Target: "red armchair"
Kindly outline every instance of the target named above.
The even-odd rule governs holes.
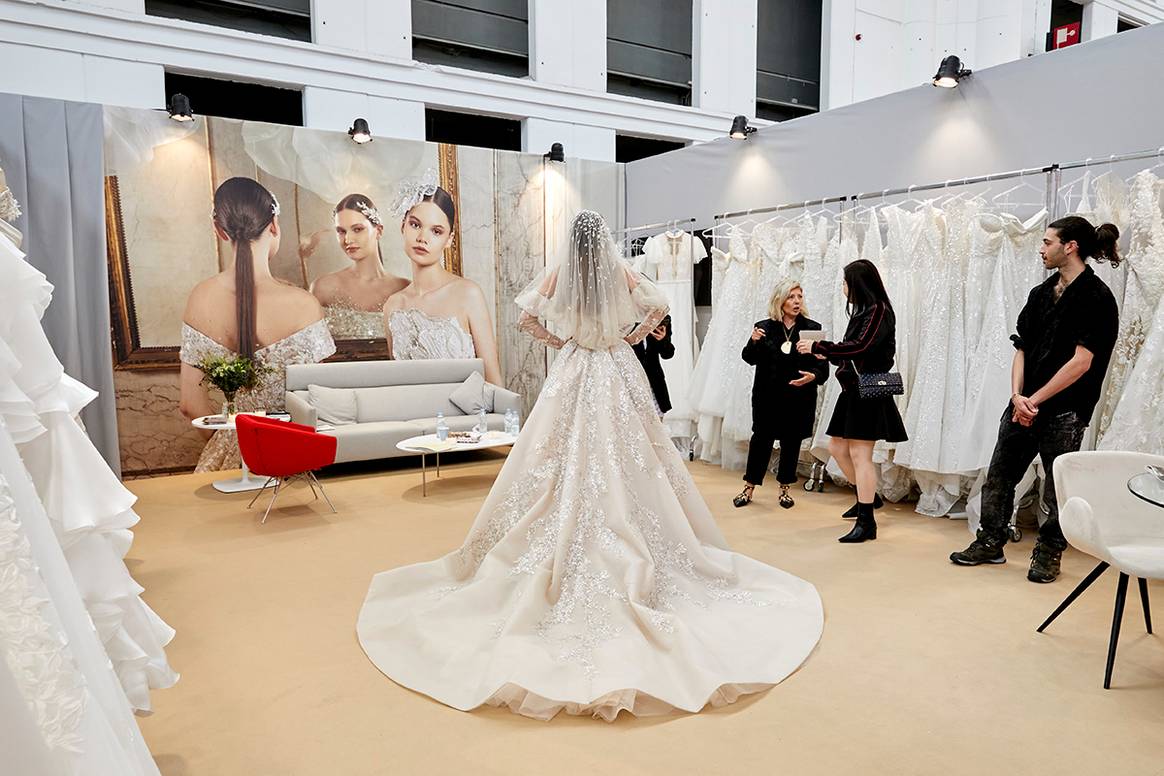
[[[335,437],[316,433],[312,427],[249,414],[241,414],[236,417],[236,427],[241,455],[251,472],[268,478],[262,489],[256,493],[248,507],[252,507],[260,494],[274,482],[274,493],[261,522],[265,522],[282,486],[300,478],[306,480],[317,500],[316,485],[334,514],[335,509],[313,471],[335,462],[337,441]]]

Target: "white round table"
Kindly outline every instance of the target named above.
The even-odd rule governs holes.
[[[397,447],[400,451],[419,453],[422,459],[422,497],[427,497],[427,454],[436,455],[436,477],[440,476],[440,453],[478,450],[511,445],[517,441],[517,436],[491,431],[484,435],[479,442],[473,443],[455,441],[451,438],[445,443],[446,447],[431,447],[426,445],[437,445],[441,444],[435,434],[422,435],[408,438],[398,443]]]
[[[262,489],[269,478],[251,478],[249,470],[240,452],[241,469],[242,473],[240,478],[216,481],[212,486],[217,490],[224,493],[232,493],[245,492]],[[222,430],[237,430],[233,417],[222,420],[223,416],[219,414],[199,417],[191,421],[192,426],[198,429],[217,431]],[[212,418],[218,419],[214,422],[206,422]],[[258,414],[256,413],[238,413],[242,414]],[[276,416],[267,416],[281,419]]]

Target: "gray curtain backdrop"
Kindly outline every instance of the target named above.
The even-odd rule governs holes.
[[[104,213],[103,174],[103,110],[100,105],[0,94],[0,164],[23,212],[16,225],[24,235],[22,248],[31,264],[45,274],[54,287],[53,299],[42,321],[49,340],[68,374],[99,392],[99,397],[83,411],[82,417],[91,439],[115,473],[121,475],[113,373]]]

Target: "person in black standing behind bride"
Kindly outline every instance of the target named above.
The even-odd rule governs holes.
[[[780,441],[780,452],[777,479],[781,486],[780,507],[791,508],[794,504],[788,489],[797,480],[796,469],[803,440],[811,435],[816,411],[817,388],[828,376],[828,363],[795,350],[802,331],[821,331],[821,324],[806,317],[802,288],[796,281],[786,280],[777,286],[769,304],[769,318],[756,323],[742,353],[743,360],[756,367],[752,392],[753,432],[750,442],[744,490],[732,501],[737,508],[751,502],[755,486],[762,485],[775,441]]]
[[[672,407],[664,373],[659,359],[671,359],[675,353],[675,348],[671,338],[671,319],[668,314],[647,337],[632,347],[646,374],[658,407],[660,416],[665,415]]]
[[[856,524],[850,532],[838,540],[843,543],[856,543],[876,539],[877,529],[874,515],[877,481],[877,472],[872,461],[874,445],[879,440],[895,443],[907,440],[907,435],[893,396],[885,395],[863,399],[859,394],[859,374],[864,373],[886,373],[892,369],[895,353],[895,314],[876,266],[868,260],[857,260],[846,265],[843,272],[843,290],[847,298],[850,319],[842,342],[799,342],[798,349],[801,353],[812,353],[837,365],[836,376],[842,390],[826,432],[830,437],[829,450],[845,476],[857,488]]]

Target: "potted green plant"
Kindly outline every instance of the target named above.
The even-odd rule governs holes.
[[[241,391],[251,390],[258,386],[260,379],[269,369],[253,359],[243,356],[222,357],[217,356],[204,359],[198,367],[203,373],[202,383],[209,383],[222,392],[225,400],[223,407],[223,415],[231,419],[237,414],[236,395]]]

